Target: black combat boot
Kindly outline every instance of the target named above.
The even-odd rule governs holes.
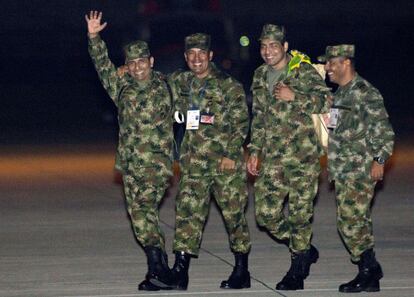
[[[309,250],[301,253],[292,253],[291,258],[291,266],[289,270],[282,280],[276,286],[276,290],[303,290],[304,286],[304,280],[309,274],[311,264],[316,263],[319,257],[319,253],[317,249],[312,245],[311,245]]]
[[[157,291],[161,290],[161,288],[152,284],[149,280],[145,279],[138,285],[138,290],[149,291]]]
[[[190,261],[191,259],[191,255],[184,252],[176,252],[175,255],[175,262],[173,268],[171,269],[172,279],[172,284],[173,288],[181,290],[187,290],[189,279],[188,273]]]
[[[292,253],[291,258],[291,264],[290,268],[287,273],[283,278],[276,286],[276,290],[303,290],[304,286],[305,273],[304,275],[305,260],[306,256],[305,253]]]
[[[340,285],[339,290],[340,292],[349,293],[353,293],[365,291],[368,292],[375,292],[380,291],[380,287],[379,280],[383,277],[383,273],[380,265],[377,261],[373,249],[365,250],[361,257],[358,266],[359,271],[357,276],[354,279],[347,283]]]
[[[248,270],[248,253],[234,253],[235,261],[235,265],[233,269],[232,273],[228,279],[221,282],[220,288],[227,289],[237,289],[250,288],[251,284],[250,283],[250,274]]]
[[[304,268],[304,275],[305,279],[309,274],[310,270],[311,263],[312,264],[316,263],[319,257],[319,253],[315,246],[311,245],[309,251],[308,249],[305,253],[305,256],[306,260]]]
[[[145,280],[141,282],[138,286],[138,290],[155,291],[162,290],[160,289],[167,290],[172,289],[171,282],[172,282],[171,275],[168,265],[168,261],[166,253],[159,248],[150,246],[144,248],[147,257],[148,271]]]

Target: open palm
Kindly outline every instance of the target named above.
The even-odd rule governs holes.
[[[89,16],[87,15],[85,15],[85,19],[87,23],[88,31],[88,32],[92,38],[93,37],[95,36],[106,27],[107,23],[106,22],[102,24],[101,23],[102,16],[102,12],[94,11],[90,11]]]

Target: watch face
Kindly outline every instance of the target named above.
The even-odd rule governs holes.
[[[385,159],[384,159],[380,157],[377,157],[373,159],[378,163],[382,165],[385,163]]]

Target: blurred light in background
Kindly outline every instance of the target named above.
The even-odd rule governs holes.
[[[247,36],[243,35],[244,36],[241,36],[239,41],[241,46],[245,47],[249,46],[250,42],[249,38]]]

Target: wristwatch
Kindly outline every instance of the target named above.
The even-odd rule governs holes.
[[[379,157],[375,157],[372,159],[378,163],[378,164],[383,165],[384,165],[386,160],[384,158],[377,156]]]

